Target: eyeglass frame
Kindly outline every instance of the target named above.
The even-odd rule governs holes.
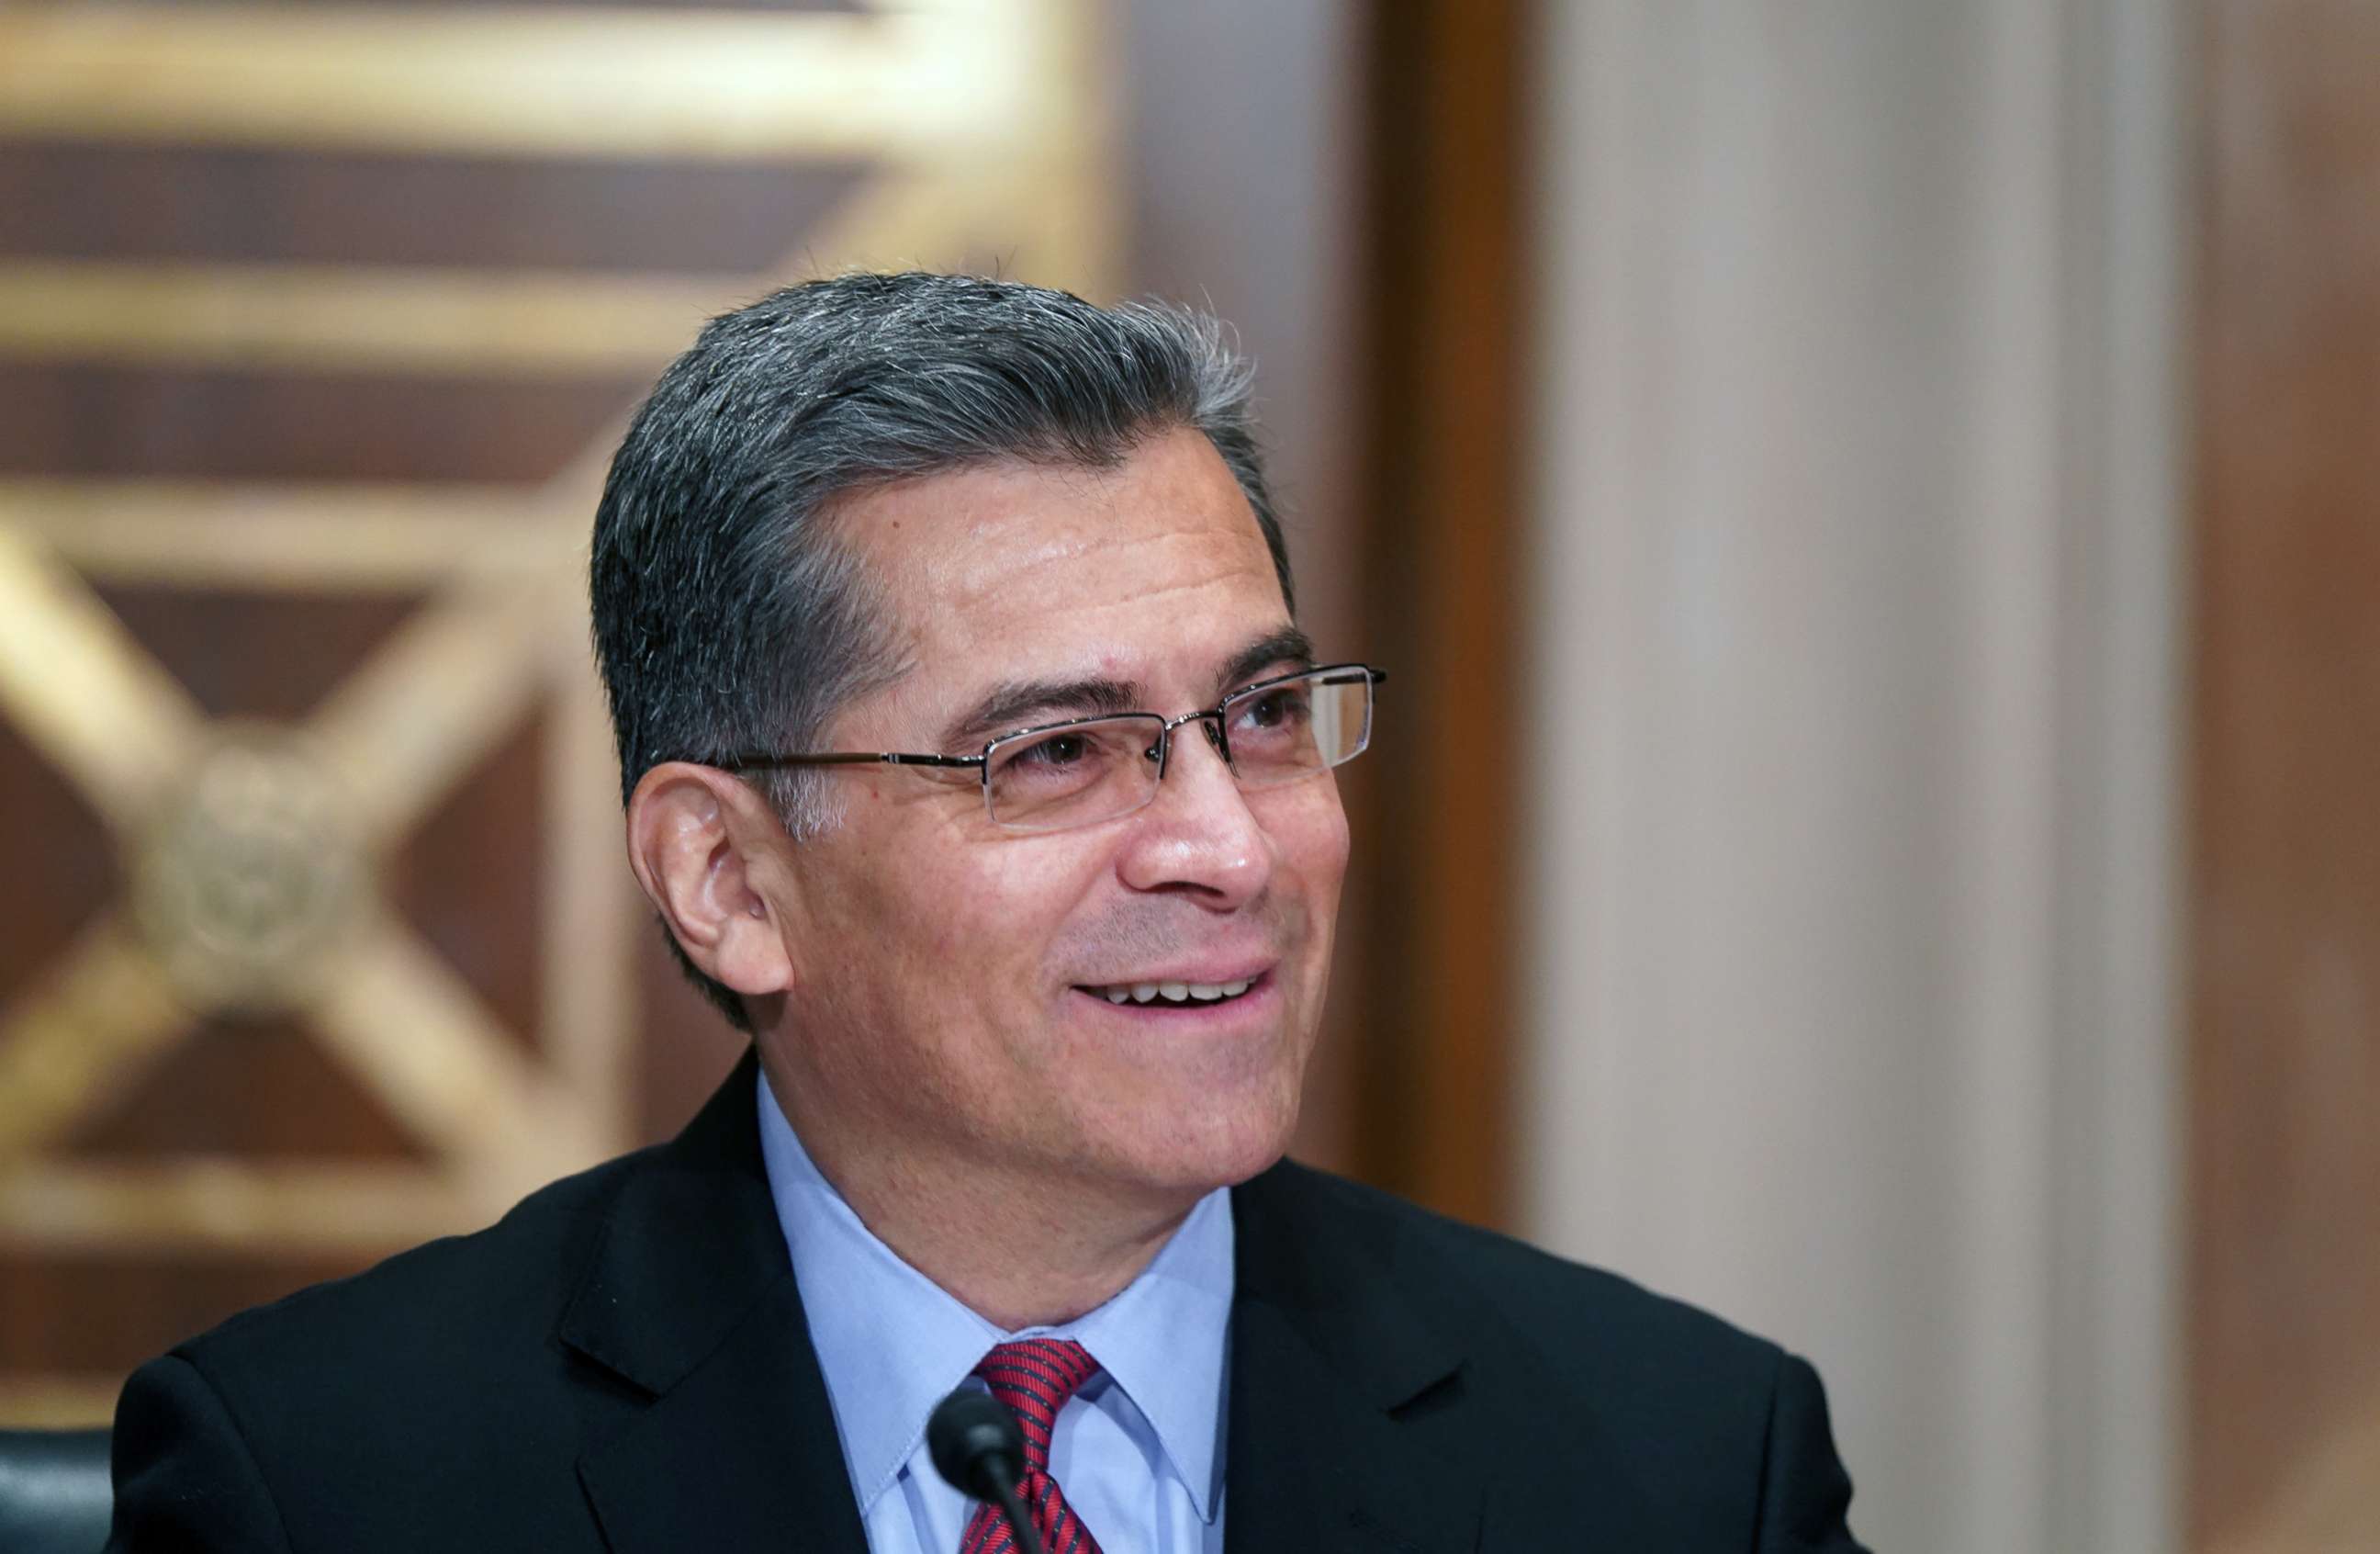
[[[1343,764],[1368,748],[1371,690],[1388,680],[1387,670],[1354,662],[1314,666],[1272,676],[1231,692],[1211,707],[1172,718],[1148,710],[1100,713],[1025,727],[992,736],[978,755],[953,756],[906,752],[827,752],[738,755],[706,764],[729,771],[876,764],[946,770],[978,770],[987,819],[994,825],[1018,834],[1047,834],[1128,816],[1153,803],[1169,768],[1173,731],[1196,722],[1237,783],[1240,775],[1231,758],[1224,711],[1232,703],[1288,683],[1329,674],[1359,672],[1366,677],[1366,710],[1365,742],[1342,759],[1265,786],[1281,786]],[[999,747],[1021,740],[1040,738],[1078,726],[1127,719],[1156,719],[1160,725],[1153,746],[1142,754],[1158,766],[1148,797],[1139,804],[1097,820],[1074,822],[1042,830],[1001,821],[992,810],[991,756]]]

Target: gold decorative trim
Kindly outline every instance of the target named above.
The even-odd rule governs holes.
[[[0,355],[21,360],[111,361],[258,370],[383,371],[493,378],[607,375],[648,378],[686,346],[703,322],[733,298],[737,283],[707,277],[504,271],[458,271],[270,263],[190,264],[0,260]]]
[[[582,668],[565,679],[548,709],[550,734],[546,742],[542,896],[547,907],[539,947],[542,1012],[541,1050],[553,1071],[579,1101],[581,1119],[601,1139],[632,1136],[631,1093],[624,1058],[633,1050],[638,1008],[636,935],[654,931],[640,909],[642,898],[623,882],[626,870],[618,836],[622,821],[611,720],[600,686]],[[582,658],[589,633],[583,615],[553,641],[552,651]]]
[[[572,488],[558,504],[551,488],[375,485],[235,485],[197,481],[0,480],[0,548],[13,529],[78,573],[126,582],[295,591],[419,591],[471,578],[522,579],[544,576],[581,547],[593,493]]]
[[[127,830],[142,823],[160,788],[185,767],[198,742],[203,717],[176,682],[152,660],[85,584],[28,537],[0,527],[0,708],[115,825]]]
[[[583,617],[575,599],[585,584],[564,555],[535,582],[456,587],[407,623],[320,706],[310,726],[345,778],[357,822],[374,845],[395,837],[433,806],[504,731],[517,723],[557,667],[542,647]]]
[[[190,767],[164,794],[139,835],[123,840],[129,865],[128,901],[146,956],[164,976],[178,1002],[191,1009],[272,1009],[283,1006],[317,977],[327,954],[358,929],[372,883],[370,860],[347,787],[316,739],[300,730],[245,719],[213,724]]]
[[[71,1429],[103,1427],[112,1423],[115,1403],[126,1378],[119,1377],[13,1375],[0,1378],[0,1427],[40,1429]]]
[[[2374,1390],[2358,1404],[2347,1409],[2297,1456],[2269,1498],[2238,1526],[2221,1530],[2206,1543],[2211,1554],[2336,1554],[2380,1547],[2380,1390]]]
[[[109,1165],[42,1160],[0,1173],[0,1221],[9,1228],[11,1242],[61,1250],[106,1253],[135,1245],[145,1252],[382,1255],[407,1244],[492,1221],[518,1196],[496,1197],[439,1169],[270,1161],[212,1156],[159,1165]]]
[[[116,916],[110,915],[91,925],[0,1024],[0,1178],[9,1168],[55,1141],[78,1121],[131,1086],[184,1031],[191,1015],[164,969]]]
[[[904,0],[871,16],[781,15],[733,11],[236,5],[81,5],[0,11],[0,135],[479,154],[672,159],[862,158],[930,163],[979,142],[992,123],[1011,145],[1065,117],[1035,98],[1037,54],[1048,49],[1053,8],[1014,0]]]
[[[476,996],[444,963],[399,924],[386,922],[324,963],[317,989],[303,1006],[325,1048],[396,1111],[413,1134],[431,1143],[457,1170],[481,1177],[491,1196],[527,1193],[551,1177],[554,1161],[593,1162],[609,1146],[571,1106],[572,1098],[490,1019]]]

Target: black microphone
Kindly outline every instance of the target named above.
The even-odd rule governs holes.
[[[1021,1429],[1012,1412],[986,1391],[964,1387],[939,1402],[929,1418],[926,1437],[933,1464],[946,1482],[976,1499],[997,1504],[1011,1528],[1016,1554],[1044,1554],[1043,1548],[1015,1491],[1025,1471],[1025,1444]]]

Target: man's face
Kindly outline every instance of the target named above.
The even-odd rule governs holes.
[[[780,1024],[762,1038],[795,1080],[796,1122],[851,1148],[1165,1197],[1244,1180],[1286,1148],[1320,1014],[1349,836],[1330,774],[1243,795],[1196,723],[1176,731],[1170,767],[1152,804],[1119,819],[1046,834],[1013,834],[990,822],[976,782],[941,783],[914,770],[852,768],[834,774],[844,823],[788,852],[799,903],[783,919],[796,978]],[[865,494],[845,507],[841,531],[881,582],[903,676],[835,716],[820,748],[977,754],[989,738],[1022,726],[1113,710],[1097,688],[1168,716],[1211,706],[1229,690],[1300,664],[1249,653],[1292,627],[1270,557],[1245,499],[1207,440],[1184,431],[1151,441],[1113,471],[1006,466],[923,479]],[[1167,982],[1249,987],[1213,1006],[1110,1002],[1105,989]],[[1018,686],[1048,687],[1028,708],[1014,699]],[[996,727],[970,717],[1002,699]]]

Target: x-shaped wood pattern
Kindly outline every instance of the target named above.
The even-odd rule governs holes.
[[[116,838],[133,884],[0,1014],[0,1244],[375,1249],[484,1220],[528,1188],[625,1141],[625,1061],[636,1028],[630,935],[646,930],[619,855],[612,748],[586,653],[584,536],[616,424],[536,489],[72,480],[0,480],[0,710],[84,796]],[[1084,0],[910,0],[880,16],[240,7],[20,10],[0,17],[0,137],[340,147],[435,153],[749,158],[866,155],[877,172],[779,265],[755,277],[535,274],[256,264],[0,261],[0,358],[495,375],[659,368],[708,312],[791,276],[844,265],[957,264],[990,253],[1035,278],[1097,292],[1108,274],[1102,97]],[[54,1146],[140,1077],[211,1009],[264,1002],[291,1011],[428,1150],[431,1164],[298,1164],[226,1157],[148,1166],[60,1159]],[[548,708],[540,1031],[533,1057],[378,893],[378,864],[534,706]],[[329,593],[418,591],[429,601],[297,728],[212,722],[100,601],[88,578]]]

